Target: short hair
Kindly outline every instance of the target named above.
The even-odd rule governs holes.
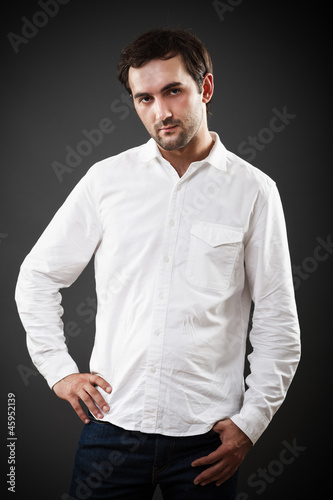
[[[117,69],[117,75],[119,80],[131,95],[128,76],[130,67],[139,68],[151,60],[156,58],[164,60],[170,59],[180,54],[188,72],[196,83],[201,94],[202,88],[202,84],[204,77],[207,73],[212,73],[213,67],[211,58],[207,50],[201,41],[194,35],[186,30],[180,29],[156,28],[148,31],[140,35],[130,44],[122,49]],[[209,102],[206,105],[207,114],[209,110]]]

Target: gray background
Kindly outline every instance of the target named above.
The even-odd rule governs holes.
[[[121,48],[138,34],[150,28],[168,26],[190,28],[207,46],[214,62],[215,90],[209,128],[218,132],[226,147],[238,154],[240,145],[249,135],[261,137],[266,142],[250,161],[277,182],[285,209],[292,262],[300,268],[301,276],[295,279],[296,295],[302,331],[303,357],[286,401],[267,430],[248,456],[241,469],[238,500],[296,498],[304,487],[309,498],[316,498],[319,484],[321,492],[331,492],[325,463],[331,448],[329,410],[331,373],[332,323],[329,314],[331,298],[328,281],[332,266],[332,250],[328,245],[316,253],[319,241],[331,241],[331,191],[329,187],[330,145],[329,124],[332,112],[329,106],[328,44],[329,38],[328,11],[323,2],[318,5],[295,2],[226,0],[229,10],[219,16],[211,0],[164,2],[146,0],[121,2],[72,0],[60,6],[57,15],[47,18],[35,14],[43,10],[37,1],[2,2],[2,141],[0,239],[1,290],[1,457],[1,485],[6,495],[7,453],[7,393],[14,392],[17,400],[16,499],[57,500],[67,491],[75,451],[82,424],[67,403],[56,398],[32,365],[26,349],[24,333],[13,298],[19,266],[55,212],[78,181],[94,162],[146,141],[149,136],[128,104],[117,101],[125,92],[116,79],[116,66]],[[94,289],[93,272],[91,263],[74,285],[63,293],[64,315],[70,351],[82,370],[86,372],[94,335]],[[114,125],[113,133],[105,134],[100,144],[92,147],[75,168],[58,178],[52,167],[54,161],[65,164],[66,145],[74,149],[85,138],[82,131],[95,129],[103,118],[110,118]],[[15,52],[7,36],[9,32],[21,35],[25,17],[43,25]],[[267,132],[274,108],[282,112],[285,105],[288,113],[295,115],[280,133]],[[279,458],[287,442],[302,447],[292,463],[282,465]],[[255,485],[259,469],[267,469],[268,477]],[[157,490],[154,500],[162,498]]]

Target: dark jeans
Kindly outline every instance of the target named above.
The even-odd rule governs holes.
[[[218,434],[211,430],[207,434],[185,437],[171,437],[158,434],[148,434],[135,431],[127,431],[112,424],[98,422],[92,419],[90,423],[84,426],[79,442],[70,490],[70,500],[124,499],[131,500],[151,500],[157,484],[159,484],[164,500],[234,500],[236,495],[237,481],[238,472],[218,488],[213,482],[203,486],[193,484],[195,477],[206,467],[191,467],[191,462],[197,458],[204,456],[215,450],[221,443]]]

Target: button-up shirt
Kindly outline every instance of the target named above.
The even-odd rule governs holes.
[[[216,133],[210,132],[215,143],[206,159],[191,163],[182,178],[162,156],[154,140],[97,163],[90,168],[68,197],[22,264],[16,291],[19,313],[27,333],[27,345],[33,361],[51,387],[65,376],[79,371],[66,346],[63,330],[60,288],[71,286],[94,255],[97,302],[95,341],[90,362],[91,372],[104,378],[112,387],[111,395],[100,390],[110,407],[103,419],[126,429],[175,436],[186,436],[205,433],[219,420],[230,418],[255,443],[283,401],[300,358],[299,331],[284,217],[276,184],[267,175],[225,149]],[[249,356],[250,372],[244,384],[244,366],[251,302],[254,306],[250,340],[252,351]]]

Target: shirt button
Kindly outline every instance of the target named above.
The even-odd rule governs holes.
[[[169,224],[172,228],[175,224],[174,219],[173,221],[172,218],[169,222]]]
[[[152,367],[150,371],[152,372],[150,373],[155,373],[156,372],[156,368],[154,367]]]
[[[164,260],[165,263],[168,263],[170,259],[169,258],[168,256],[165,256],[163,260]]]
[[[181,190],[181,185],[180,184],[178,185],[177,186],[176,190],[179,191]]]
[[[157,328],[154,332],[155,335],[158,336],[160,335],[161,331],[158,329]]]
[[[164,297],[164,293],[162,292],[160,292],[159,297],[161,299],[165,298]]]

